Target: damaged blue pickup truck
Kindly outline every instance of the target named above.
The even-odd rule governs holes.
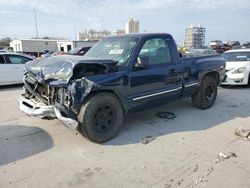
[[[99,143],[105,142],[113,138],[118,132],[126,115],[132,112],[143,110],[161,105],[165,103],[180,99],[184,97],[191,97],[193,104],[200,109],[205,109],[209,108],[214,104],[217,94],[217,87],[223,80],[225,76],[225,61],[218,56],[212,56],[188,58],[180,58],[175,42],[170,34],[133,34],[129,35],[113,36],[105,38],[97,43],[83,56],[67,56],[69,55],[56,56],[41,60],[37,59],[26,64],[27,71],[24,76],[24,93],[18,100],[20,110],[31,116],[46,117],[57,117],[63,124],[72,129],[78,130],[91,141]]]

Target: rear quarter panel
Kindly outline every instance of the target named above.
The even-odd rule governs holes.
[[[211,56],[196,57],[190,58],[184,58],[181,60],[183,65],[183,96],[189,96],[197,92],[201,82],[205,75],[212,73],[214,73],[218,74],[219,78],[219,83],[217,84],[221,83],[224,78],[225,74],[225,60],[219,55],[215,55]],[[186,86],[191,85],[191,88]]]

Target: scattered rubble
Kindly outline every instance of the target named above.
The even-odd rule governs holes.
[[[231,104],[227,105],[227,107],[230,107],[235,108],[239,106],[234,104]]]
[[[207,182],[209,180],[205,179],[202,175],[202,177],[200,177],[197,179],[195,181],[193,185],[194,186],[199,184],[203,182]]]
[[[174,113],[170,112],[157,112],[157,114],[156,114],[159,118],[168,119],[175,119],[177,117]]]
[[[197,178],[194,182],[192,186],[193,187],[201,183],[206,182],[208,181],[205,177],[210,175],[213,171],[214,169],[212,165],[204,174],[204,175]]]
[[[226,153],[220,152],[217,154],[217,158],[215,159],[215,163],[219,163],[218,162],[226,160],[232,157],[237,157],[237,155],[235,153],[231,152],[224,154]]]
[[[193,170],[194,173],[198,171],[199,166],[196,164],[195,163],[195,168]]]
[[[181,184],[184,180],[182,179],[180,180],[176,183],[179,187]]]
[[[238,128],[234,130],[234,134],[245,139],[245,140],[249,140],[250,142],[250,130],[245,130],[241,128]]]
[[[170,188],[171,186],[171,184],[165,184],[165,188]]]
[[[205,173],[205,177],[206,176],[210,175],[213,171],[214,169],[212,165]]]
[[[151,142],[157,138],[151,136],[147,136],[145,137],[139,141],[141,143],[146,145],[147,144]]]

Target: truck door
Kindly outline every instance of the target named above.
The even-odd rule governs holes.
[[[140,52],[134,67],[134,70],[130,72],[130,89],[129,94],[126,98],[133,102],[130,104],[134,107],[137,106],[141,106],[148,105],[153,107],[178,98],[181,96],[182,88],[182,66],[180,62],[174,62],[171,54],[170,45],[170,41],[165,38],[153,38],[146,40]],[[140,64],[144,65],[141,68]]]

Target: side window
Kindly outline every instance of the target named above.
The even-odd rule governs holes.
[[[23,64],[27,62],[28,60],[29,62],[29,59],[21,56],[15,55],[9,55],[9,60],[11,64]]]
[[[4,64],[5,62],[4,58],[1,54],[0,56],[0,64]]]
[[[166,40],[162,38],[156,38],[154,39],[150,39],[145,42],[140,52],[139,57],[144,58],[142,59],[147,59],[149,65],[166,64],[170,63],[172,62],[170,48],[169,50],[169,46]]]

